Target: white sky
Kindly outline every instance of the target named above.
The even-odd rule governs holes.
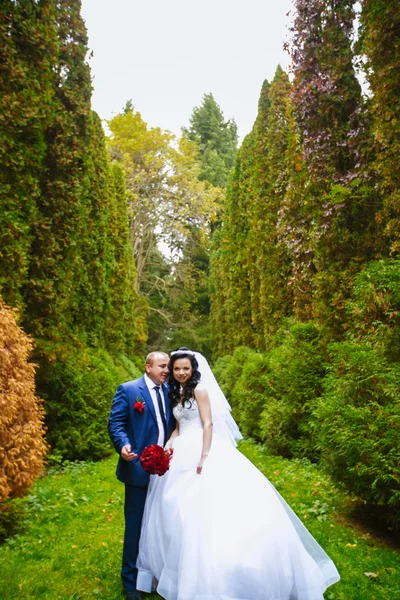
[[[90,61],[94,88],[92,105],[102,119],[108,119],[119,112],[130,97],[135,107],[150,126],[169,130],[178,135],[182,126],[188,125],[193,108],[201,104],[203,94],[212,92],[227,119],[233,117],[238,125],[241,140],[250,130],[256,117],[258,100],[263,80],[272,80],[277,65],[287,68],[290,59],[282,47],[289,34],[288,29],[291,18],[286,15],[292,7],[292,0],[82,0],[82,13],[88,29],[90,49],[95,53]]]

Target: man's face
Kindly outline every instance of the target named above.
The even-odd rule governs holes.
[[[146,364],[145,367],[146,373],[151,380],[157,385],[162,385],[166,380],[169,374],[168,365],[169,360],[167,355],[159,354],[153,359],[152,364]]]

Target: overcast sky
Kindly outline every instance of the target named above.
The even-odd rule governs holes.
[[[259,93],[264,79],[271,80],[278,64],[287,69],[289,58],[282,47],[289,35],[288,28],[292,19],[286,15],[292,7],[292,0],[82,0],[82,12],[89,33],[89,46],[95,55],[90,60],[94,87],[93,106],[102,119],[108,119],[121,110],[127,100],[131,98],[135,107],[150,126],[158,126],[179,135],[181,127],[188,125],[193,108],[201,104],[203,94],[212,92],[227,119],[234,118],[238,125],[241,139],[250,131],[256,116]]]

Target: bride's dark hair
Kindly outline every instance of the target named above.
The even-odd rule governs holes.
[[[184,358],[188,358],[190,360],[192,368],[192,374],[190,378],[183,387],[182,406],[186,403],[191,407],[191,401],[194,396],[194,390],[201,379],[201,375],[198,369],[198,363],[196,358],[187,347],[179,347],[171,357],[168,368],[169,368],[169,378],[168,382],[170,390],[169,391],[169,400],[170,398],[172,408],[178,404],[181,400],[181,384],[173,377],[173,367],[176,360]]]

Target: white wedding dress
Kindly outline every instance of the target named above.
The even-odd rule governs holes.
[[[263,474],[231,444],[217,434],[213,435],[212,445],[201,476],[195,472],[201,455],[203,428],[197,404],[194,399],[190,407],[177,405],[173,411],[180,428],[180,434],[174,440],[174,452],[169,471],[162,477],[152,475],[143,519],[138,562],[138,589],[148,592],[155,589],[166,600],[323,600],[323,592],[330,585],[339,580],[339,575],[333,563]]]

